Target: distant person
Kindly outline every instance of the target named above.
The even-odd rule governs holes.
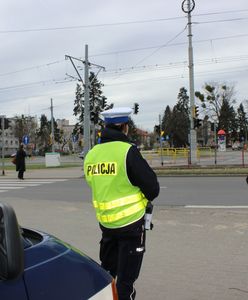
[[[24,149],[23,143],[22,145],[21,143],[18,152],[17,150],[16,157],[16,170],[18,173],[18,178],[21,180],[25,179],[24,178],[24,172],[26,171],[25,160],[25,159],[27,155]]]

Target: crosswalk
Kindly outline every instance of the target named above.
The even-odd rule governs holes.
[[[0,193],[2,193],[7,192],[11,190],[17,190],[32,187],[36,187],[42,185],[49,184],[57,182],[60,182],[67,181],[67,179],[27,179],[23,180],[13,179],[4,179],[0,180]]]

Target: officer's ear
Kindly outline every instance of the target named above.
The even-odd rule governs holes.
[[[128,134],[129,128],[128,123],[124,123],[126,124],[123,124],[123,132],[126,136]]]

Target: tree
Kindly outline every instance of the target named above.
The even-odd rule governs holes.
[[[128,124],[129,128],[128,133],[128,137],[131,142],[137,145],[140,145],[140,138],[138,134],[137,133],[137,128],[133,120],[130,117]]]
[[[38,146],[42,154],[43,154],[46,152],[51,150],[51,129],[50,127],[51,125],[46,116],[47,115],[42,114],[40,118],[40,127],[38,131],[37,130],[38,142]]]
[[[173,120],[172,119],[172,113],[170,108],[167,104],[162,120],[162,131],[164,131],[164,135],[166,136],[167,134],[170,138],[172,131],[172,124]],[[169,142],[170,144],[170,140],[169,138]]]
[[[214,83],[206,83],[204,87],[203,86],[203,91],[202,93],[198,91],[195,92],[195,96],[200,100],[202,108],[206,111],[206,116],[207,114],[210,118],[213,117],[219,121],[220,113],[221,108],[224,101],[227,101],[230,105],[235,104],[234,93],[234,87],[232,86],[227,86],[226,84],[213,82]]]
[[[19,143],[22,143],[23,137],[23,136],[27,135],[30,139],[30,143],[36,143],[36,135],[37,123],[35,118],[33,117],[21,115],[21,116],[16,115],[14,118],[15,120],[12,127],[14,135],[19,141]]]
[[[90,72],[89,80],[90,84],[89,98],[90,106],[91,122],[96,125],[97,124],[101,124],[101,121],[99,117],[100,112],[113,107],[113,104],[108,105],[106,100],[108,99],[103,95],[102,88],[104,86],[97,78],[93,72]],[[78,121],[75,125],[74,134],[79,134],[79,133],[83,134],[84,118],[84,92],[81,85],[77,84],[75,96],[73,114],[78,117]]]
[[[237,130],[238,126],[237,125],[236,114],[234,109],[233,106],[231,106],[228,100],[229,99],[224,99],[222,103],[222,105],[219,112],[219,129],[223,129],[226,133],[226,137],[227,143],[228,144],[231,139],[234,140],[236,140],[237,136]]]
[[[178,97],[178,101],[176,105],[174,107],[172,111],[171,120],[171,134],[173,145],[176,147],[184,147],[189,144],[188,143],[188,135],[190,126],[189,111],[189,97],[187,94],[187,90],[183,87],[182,87],[179,92]]]
[[[237,110],[237,124],[239,132],[240,138],[245,140],[246,143],[247,141],[247,133],[248,121],[246,115],[246,111],[245,113],[244,107],[242,103],[241,102]]]

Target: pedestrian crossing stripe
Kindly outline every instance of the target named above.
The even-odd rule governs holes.
[[[68,179],[25,179],[24,181],[20,181],[16,179],[0,179],[0,193],[9,191],[10,190],[15,190],[22,189],[28,187],[34,187],[39,186],[45,184],[49,184],[59,182],[63,182],[67,180]]]

